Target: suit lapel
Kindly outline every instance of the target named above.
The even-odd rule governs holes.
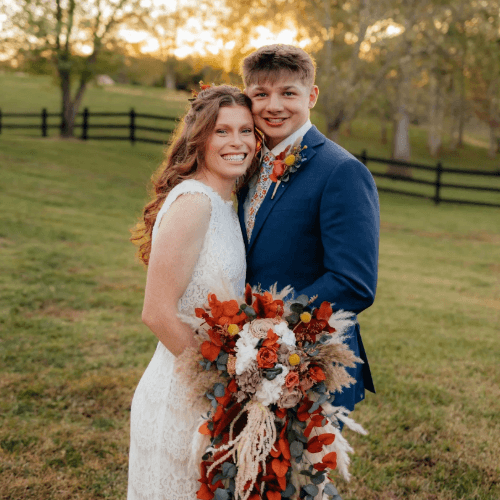
[[[244,210],[244,203],[246,199],[248,192],[248,184],[242,188],[237,197],[238,199],[238,215],[241,228],[244,242],[246,250],[248,251],[249,242],[248,241],[245,221]]]
[[[288,188],[288,187],[295,179],[302,169],[306,168],[315,154],[314,148],[324,142],[324,136],[313,126],[306,134],[301,144],[308,147],[302,153],[304,160],[298,171],[291,175],[288,181],[280,184],[273,199],[271,197],[276,185],[275,182],[271,184],[265,198],[262,203],[256,215],[255,222],[250,241],[247,245],[247,255],[248,255],[260,231],[273,208]],[[245,240],[246,242],[246,233]]]

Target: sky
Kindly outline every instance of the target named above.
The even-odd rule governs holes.
[[[179,30],[177,41],[178,41],[179,48],[175,50],[175,56],[181,59],[192,54],[215,55],[224,50],[231,50],[235,45],[234,41],[225,43],[219,39],[215,39],[209,31],[201,32],[194,21],[184,29]],[[249,45],[254,48],[258,48],[264,45],[273,43],[294,44],[301,46],[307,45],[308,41],[297,41],[297,31],[293,29],[285,29],[274,32],[263,26],[256,27],[257,37],[249,39]],[[120,33],[122,37],[131,43],[142,43],[141,53],[155,53],[159,48],[158,42],[153,38],[144,32],[125,29],[121,29]]]

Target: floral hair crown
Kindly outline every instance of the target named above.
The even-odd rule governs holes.
[[[204,84],[203,81],[200,81],[199,83],[200,87],[200,91],[202,91],[212,87],[214,85],[212,84]],[[192,89],[192,96],[194,97],[187,99],[191,102],[192,102],[197,99],[199,92],[194,89]]]

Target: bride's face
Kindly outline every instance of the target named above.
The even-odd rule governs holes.
[[[242,106],[221,107],[214,129],[207,142],[205,156],[205,168],[213,175],[222,179],[233,181],[244,174],[251,164],[255,154],[256,142],[253,118],[249,108]]]

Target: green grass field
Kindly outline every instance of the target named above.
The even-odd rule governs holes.
[[[142,144],[31,138],[16,134],[0,135],[0,289],[0,499],[124,499],[126,490],[130,402],[135,388],[154,351],[157,340],[140,321],[145,273],[128,241],[129,231],[145,202],[148,179],[161,159],[161,147]],[[359,318],[378,392],[357,407],[354,417],[369,430],[369,436],[348,435],[355,448],[352,483],[337,483],[344,500],[498,500],[500,496],[500,347],[498,343],[500,319],[500,213],[497,209],[434,204],[412,198],[381,194],[380,284],[375,304]]]

